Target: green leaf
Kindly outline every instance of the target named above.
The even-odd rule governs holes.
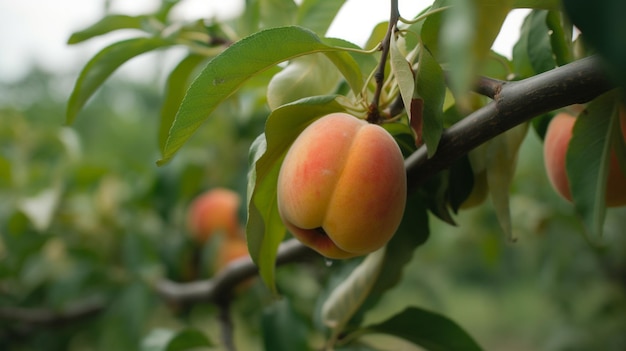
[[[303,350],[301,351],[312,350],[308,343],[308,329],[304,320],[296,312],[291,302],[287,298],[283,298],[264,309],[261,322],[265,350],[281,351]]]
[[[137,56],[152,50],[161,49],[173,45],[173,42],[157,37],[152,38],[134,38],[115,43],[105,48],[95,55],[85,66],[81,72],[76,82],[68,102],[66,114],[66,119],[67,123],[73,122],[78,113],[92,95],[114,71],[127,61]]]
[[[410,262],[417,247],[425,243],[429,236],[429,223],[427,211],[420,194],[416,192],[407,196],[407,205],[399,228],[393,237],[387,244],[385,250],[385,254],[380,273],[369,294],[358,312],[350,322],[350,326],[355,326],[360,325],[365,313],[376,306],[384,294],[399,283],[402,278],[403,268]]]
[[[505,80],[509,79],[511,74],[513,71],[512,62],[506,57],[492,50],[489,55],[485,59],[484,64],[481,71],[481,75],[492,78],[496,79]]]
[[[513,65],[515,74],[517,79],[527,78],[538,73],[544,72],[556,67],[557,63],[554,57],[554,50],[560,51],[565,50],[561,47],[557,47],[553,49],[553,45],[563,45],[556,42],[559,42],[558,36],[563,34],[562,31],[558,33],[557,26],[553,17],[547,10],[532,10],[526,17],[522,25],[519,39],[513,49]],[[549,27],[549,22],[554,29]],[[560,53],[561,56],[566,54]]]
[[[297,10],[297,6],[293,0],[259,0],[260,3],[261,24],[266,28],[286,26],[295,24]]]
[[[264,136],[258,138],[252,145],[250,159],[251,163],[248,179],[248,218],[246,228],[248,245],[251,257],[258,267],[261,276],[267,286],[275,292],[275,260],[278,247],[284,237],[286,230],[280,218],[276,201],[277,179],[280,167],[289,147],[303,129],[317,118],[333,112],[345,111],[343,107],[339,104],[335,96],[319,96],[321,97],[306,98],[280,107],[272,112],[268,118]]]
[[[198,330],[191,328],[177,332],[166,329],[154,329],[142,340],[141,351],[179,351],[196,350],[199,348],[213,347],[214,345],[206,335]]]
[[[454,213],[457,213],[461,206],[470,196],[474,187],[478,186],[478,180],[472,167],[471,159],[472,151],[469,154],[460,158],[453,162],[449,169],[448,190],[448,201],[451,208]]]
[[[485,166],[487,177],[487,185],[490,192],[492,202],[500,225],[508,238],[514,240],[513,230],[510,211],[509,195],[516,168],[518,151],[527,133],[529,124],[523,123],[504,133],[497,136],[489,141],[485,153]]]
[[[169,130],[171,127],[179,107],[184,97],[186,91],[191,81],[191,77],[197,68],[203,61],[207,59],[204,55],[192,54],[181,60],[178,64],[170,73],[166,83],[164,101],[161,110],[161,118],[159,128],[159,145],[162,150],[165,145]]]
[[[448,170],[440,172],[430,179],[428,179],[422,188],[424,195],[427,200],[429,211],[443,221],[453,226],[456,226],[449,204],[449,194],[450,182],[452,179]]]
[[[610,160],[611,141],[610,134],[614,124],[618,123],[617,111],[615,103],[616,93],[610,92],[592,101],[583,112],[578,116],[573,129],[573,135],[566,154],[566,170],[576,211],[581,215],[587,229],[594,235],[598,235],[602,233],[606,208],[605,204],[606,184],[609,170]]]
[[[165,23],[173,7],[178,4],[180,0],[162,0],[161,3],[160,8],[154,13],[154,17],[159,21]]]
[[[297,58],[291,61],[287,67],[273,77],[270,81],[267,88],[267,100],[269,107],[273,110],[281,105],[311,96],[331,94],[335,92],[340,80],[340,76],[330,60],[325,56],[320,53]]]
[[[415,307],[410,307],[381,323],[369,326],[362,330],[357,332],[358,335],[373,334],[381,333],[395,336],[406,340],[424,348],[430,351],[479,351],[483,349],[474,341],[472,337],[453,321],[442,315]]]
[[[235,43],[211,60],[192,84],[184,98],[170,131],[165,147],[162,151],[162,158],[158,163],[163,164],[170,160],[173,156],[200,126],[217,106],[236,91],[251,77],[270,68],[279,63],[299,56],[319,52],[342,51],[343,48],[331,46],[324,43],[311,31],[298,27],[279,27],[265,30],[254,34]],[[351,56],[346,53],[329,53],[328,56],[350,82],[349,78],[359,74],[346,69],[358,70],[358,66],[352,58],[352,64],[345,64],[346,60],[350,60]]]
[[[571,25],[568,21],[564,20],[564,15],[559,11],[550,11],[547,16],[546,23],[549,29],[549,33],[551,45],[555,60],[557,65],[561,66],[571,62],[573,60],[572,35],[572,30]],[[568,28],[563,28],[567,26],[571,26]]]
[[[240,37],[244,37],[256,32],[260,29],[260,23],[261,19],[260,10],[261,5],[259,0],[245,0],[245,5],[242,13],[235,20]]]
[[[382,248],[370,254],[352,271],[350,275],[333,290],[324,303],[321,311],[323,324],[331,329],[334,337],[338,336],[343,330],[346,324],[358,310],[369,294],[378,279],[387,252],[386,248]]]
[[[378,45],[383,41],[388,29],[388,21],[378,23],[373,29],[371,33],[364,46],[367,50],[372,49]]]
[[[515,74],[515,79],[523,79],[534,75],[535,73],[529,57],[528,50],[529,41],[528,39],[531,28],[531,12],[524,20],[520,32],[520,37],[513,47],[512,54],[512,60],[513,70]]]
[[[424,101],[423,112],[423,122],[422,137],[427,147],[428,155],[430,157],[435,154],[440,139],[443,132],[443,104],[445,99],[446,89],[446,85],[444,73],[440,66],[428,50],[424,48],[420,53],[419,61],[417,71],[417,78],[415,83],[416,95]]]
[[[411,67],[411,63],[407,61],[407,60],[399,49],[396,35],[391,35],[390,52],[390,63],[391,71],[399,88],[402,99],[405,106],[409,107],[414,94],[415,84],[415,76]],[[411,108],[405,108],[410,119],[411,117]]]
[[[485,58],[489,54],[491,46],[496,38],[505,19],[512,7],[512,0],[495,1],[489,0],[475,0],[471,1],[459,0],[452,0],[452,8],[444,13],[442,25],[440,32],[441,52],[443,57],[449,64],[450,76],[449,87],[460,105],[466,105],[465,98],[470,90]]]
[[[200,331],[195,329],[184,329],[186,330],[179,331],[169,342],[166,347],[165,351],[177,351],[196,350],[200,347],[213,347],[214,345],[206,335]]]
[[[304,0],[301,4],[298,9],[296,23],[301,26],[309,29],[321,35],[325,34],[338,12],[345,2],[345,0]]]
[[[383,123],[382,127],[390,133],[394,138],[400,147],[402,153],[405,158],[407,157],[417,149],[415,142],[415,138],[413,132],[411,128],[408,124],[404,123]]]
[[[361,49],[357,45],[345,40],[337,38],[322,38],[321,40],[328,45],[348,49],[353,49],[352,51],[342,52],[327,52],[326,54],[335,64],[339,69],[355,94],[360,93],[364,82],[363,72],[372,72],[377,66],[378,62],[374,54],[355,51]]]
[[[427,17],[423,22],[419,22],[409,27],[419,30],[420,36],[425,47],[430,51],[433,56],[439,60],[441,60],[440,45],[440,33],[442,25],[444,22],[444,15],[447,10],[445,11],[436,13]],[[430,9],[430,11],[449,6],[452,6],[454,0],[435,0]],[[408,41],[413,39],[407,36]]]
[[[83,30],[73,33],[68,40],[68,44],[76,44],[95,37],[109,33],[116,30],[125,29],[142,29],[143,23],[147,20],[147,16],[109,15],[104,17],[94,24]]]
[[[530,63],[535,73],[542,73],[556,67],[556,62],[553,55],[552,45],[550,37],[551,30],[547,24],[548,11],[544,10],[535,10],[530,13],[528,18],[529,22],[528,40],[527,47]]]

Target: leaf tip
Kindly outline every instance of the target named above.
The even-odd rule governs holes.
[[[156,161],[156,165],[159,167],[166,165],[171,160],[171,156],[165,156],[160,159]]]

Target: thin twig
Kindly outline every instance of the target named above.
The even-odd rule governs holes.
[[[494,101],[464,118],[443,133],[436,154],[429,158],[425,146],[421,147],[405,160],[409,187],[413,190],[424,184],[425,181],[450,165],[456,160],[484,142],[518,125],[544,113],[577,103],[585,103],[614,88],[607,75],[598,57],[588,57],[520,81],[509,82],[494,90]]]
[[[234,328],[231,317],[230,312],[231,299],[227,298],[222,300],[217,303],[219,310],[219,320],[221,328],[222,341],[225,348],[229,351],[236,351],[233,334],[233,328]]]
[[[492,99],[497,99],[500,92],[504,84],[508,83],[507,82],[487,77],[480,77],[474,89],[476,93],[486,96]]]
[[[381,48],[382,54],[374,77],[376,84],[376,89],[371,104],[370,104],[367,118],[368,122],[378,124],[382,121],[382,117],[380,115],[379,105],[385,78],[385,69],[390,48],[391,39],[396,27],[396,25],[400,17],[397,0],[391,0],[391,4],[390,17],[387,32],[381,44]]]

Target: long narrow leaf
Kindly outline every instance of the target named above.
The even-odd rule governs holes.
[[[108,15],[89,27],[77,32],[73,33],[68,40],[68,44],[76,44],[98,36],[106,34],[116,30],[125,29],[142,29],[142,24],[147,18],[147,16],[110,15]]]
[[[167,139],[168,133],[186,91],[191,80],[191,76],[196,69],[203,61],[207,59],[204,55],[192,54],[183,59],[179,63],[172,71],[169,75],[166,84],[165,98],[161,110],[161,118],[159,130],[159,144],[162,149]]]
[[[442,315],[415,307],[409,307],[400,313],[381,323],[367,327],[358,333],[361,335],[368,334],[386,334],[395,336],[406,340],[420,346],[429,351],[478,351],[482,350],[473,338],[457,324],[453,321]]]
[[[78,113],[93,94],[114,71],[127,61],[146,52],[170,46],[173,42],[157,37],[151,38],[135,38],[115,43],[105,48],[95,55],[86,65],[81,72],[77,80],[68,102],[66,114],[66,122],[69,123],[73,122]]]
[[[421,50],[416,77],[415,90],[416,96],[424,100],[423,113],[423,124],[422,137],[427,147],[429,157],[435,154],[443,131],[443,107],[446,91],[446,85],[444,73],[441,67],[428,50],[425,48]]]
[[[345,0],[305,0],[299,7],[297,15],[297,24],[312,30],[320,35],[324,35],[330,26],[338,12],[345,2]]]
[[[249,78],[266,70],[281,62],[300,56],[317,52],[324,52],[343,51],[343,48],[331,46],[323,43],[315,33],[301,27],[289,26],[269,29],[256,33],[237,42],[212,59],[189,88],[179,110],[162,153],[162,158],[158,163],[163,164],[170,160],[173,156],[200,126],[216,107],[240,88]],[[336,63],[336,55],[329,55],[330,60]],[[337,66],[345,74],[346,66]],[[350,71],[349,75],[355,74]],[[357,67],[356,63],[352,68]]]
[[[581,215],[587,229],[594,235],[601,235],[603,228],[606,208],[605,204],[606,184],[609,170],[611,142],[610,136],[612,125],[617,120],[614,101],[616,94],[612,92],[604,95],[590,103],[584,112],[579,115],[573,129],[573,133],[566,155],[566,169],[573,199],[577,212]]]
[[[510,208],[510,189],[516,169],[519,149],[527,133],[528,127],[528,123],[524,123],[494,138],[487,143],[486,158],[486,163],[487,183],[498,221],[506,235],[510,240],[514,240],[513,229]]]
[[[485,58],[488,54],[493,43],[496,38],[505,19],[512,6],[512,0],[493,1],[489,0],[477,0],[473,1],[455,1],[451,9],[444,14],[444,19],[440,34],[442,52],[449,65],[450,75],[449,86],[457,99],[458,104],[467,107],[467,94],[470,90]]]
[[[401,281],[404,269],[411,260],[416,249],[425,242],[426,242],[429,236],[429,226],[427,210],[420,194],[412,194],[407,199],[407,204],[402,221],[398,230],[387,244],[386,249],[386,254],[379,275],[371,289],[370,293],[362,304],[359,310],[349,322],[348,327],[353,327],[360,326],[366,313],[377,305],[386,292],[394,287]]]
[[[411,106],[411,101],[413,97],[415,86],[415,76],[412,70],[411,65],[404,56],[398,46],[398,42],[395,35],[391,36],[390,51],[390,66],[400,91],[401,96],[410,120],[411,118],[411,109],[407,107]]]
[[[333,290],[323,305],[322,310],[322,319],[325,325],[331,329],[334,335],[338,335],[342,332],[345,325],[357,311],[370,293],[377,280],[382,268],[385,256],[387,253],[385,248],[382,248],[370,254],[352,271],[350,275]]]

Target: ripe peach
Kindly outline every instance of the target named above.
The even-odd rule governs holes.
[[[302,242],[328,258],[347,258],[367,254],[384,246],[396,231],[403,216],[407,192],[406,173],[402,154],[393,137],[382,127],[364,121],[345,113],[331,113],[314,122],[301,133],[290,148],[282,164],[278,179],[277,199],[280,216],[288,230]]]
[[[240,230],[240,226],[238,218],[238,210],[240,203],[240,196],[234,191],[224,188],[215,188],[202,194],[193,200],[189,208],[187,221],[189,230],[195,238],[200,242],[204,242],[214,234],[218,232],[223,232],[230,236],[239,235]]]
[[[572,202],[572,197],[566,172],[565,164],[566,160],[566,155],[575,122],[575,117],[562,111],[553,118],[548,127],[544,140],[544,162],[548,177],[553,187],[561,196]],[[614,152],[612,151],[605,199],[607,207],[612,207],[626,205],[626,177],[619,167],[618,161]],[[620,117],[623,134],[626,140],[626,114],[622,113]]]

